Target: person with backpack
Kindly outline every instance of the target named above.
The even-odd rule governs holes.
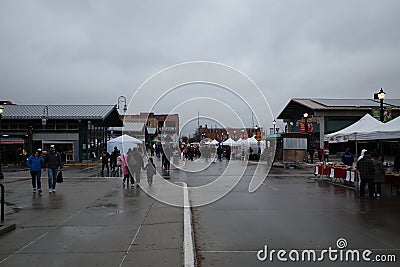
[[[50,150],[46,155],[44,159],[44,168],[48,168],[48,178],[49,194],[54,193],[56,192],[57,174],[59,170],[60,172],[63,168],[60,154],[55,150],[55,146],[51,144],[50,149]]]

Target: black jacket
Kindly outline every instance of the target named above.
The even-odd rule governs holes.
[[[60,153],[56,152],[48,152],[45,157],[44,162],[44,167],[47,168],[45,167],[52,169],[57,169],[58,167],[62,168],[62,163]]]
[[[361,180],[373,180],[375,169],[374,165],[371,159],[364,156],[362,159],[357,162],[357,170],[359,171]]]

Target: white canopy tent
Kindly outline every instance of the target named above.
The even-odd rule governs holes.
[[[235,142],[239,145],[243,145],[244,144],[244,140],[241,138],[240,138]]]
[[[367,140],[379,140],[396,139],[400,139],[400,117],[398,117],[386,123],[384,123],[379,126],[375,128],[370,132],[362,133],[363,137],[366,138],[370,138]]]
[[[382,126],[383,123],[374,118],[369,114],[365,114],[360,120],[345,128],[341,130],[334,133],[328,134],[324,136],[324,141],[328,141],[330,143],[337,143],[351,141],[369,140],[378,139],[373,137],[374,133],[377,133],[376,129]]]
[[[252,149],[253,153],[257,153],[258,151],[259,146],[260,144],[258,140],[253,136],[254,137],[249,138],[245,140],[244,141],[247,147]]]
[[[126,154],[129,148],[135,147],[143,143],[143,141],[125,134],[121,136],[110,140],[107,143],[107,150],[108,152],[112,152],[115,146],[116,147],[121,151],[121,154]]]
[[[214,138],[211,142],[210,140],[210,144],[217,145],[220,143],[216,140]]]
[[[372,140],[376,140],[380,139],[378,135],[378,128],[381,128],[384,124],[371,116],[370,114],[365,114],[360,120],[345,128],[337,132],[325,135],[324,140],[330,143],[338,143],[342,142],[355,141],[356,145],[356,155],[358,155],[358,141]]]
[[[230,138],[225,141],[221,143],[223,144],[221,145],[228,146],[235,146],[237,145],[235,141],[232,139]]]

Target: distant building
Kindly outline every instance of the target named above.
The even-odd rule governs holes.
[[[237,140],[240,138],[244,139],[246,138],[255,136],[256,140],[261,140],[263,136],[263,127],[247,128],[208,128],[207,124],[204,126],[200,125],[196,132],[196,136],[197,142],[205,138],[215,139],[218,141],[222,141],[231,138]]]
[[[108,127],[117,126],[122,126],[122,120],[115,106],[111,105],[7,105],[4,106],[4,113],[0,122],[1,146],[7,154],[7,158],[8,162],[12,163],[16,161],[16,151],[20,148],[24,148],[29,154],[33,150],[41,148],[44,151],[48,151],[51,144],[55,144],[57,149],[62,155],[64,161],[79,162],[90,159],[99,157],[103,149],[106,148],[106,143],[109,137],[106,131]]]
[[[109,128],[109,133],[111,130],[113,135],[121,135],[123,131],[137,138],[145,141],[148,146],[155,137],[160,139],[170,136],[179,135],[179,114],[163,114],[145,113],[141,113],[136,115],[126,115],[122,116],[124,123],[124,127],[115,127]]]
[[[352,124],[368,113],[373,115],[379,119],[379,111],[377,116],[376,112],[380,107],[379,100],[373,99],[314,99],[294,98],[289,101],[277,118],[283,120],[286,124],[285,133],[305,133],[305,128],[307,128],[309,142],[316,147],[324,148],[324,135],[330,133],[340,130]],[[384,99],[384,109],[394,117],[400,116],[400,99]],[[307,119],[303,117],[306,112],[308,116]],[[305,119],[307,122],[307,127],[305,127]]]

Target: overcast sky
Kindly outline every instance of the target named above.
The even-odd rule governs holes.
[[[10,100],[18,104],[114,104],[121,94],[130,99],[137,88],[150,76],[172,65],[189,61],[214,61],[229,65],[248,75],[262,90],[270,103],[273,114],[277,116],[290,99],[296,97],[337,98],[369,98],[383,86],[389,98],[400,98],[400,32],[400,1],[396,0],[294,1],[231,1],[104,1],[98,0],[60,1],[52,0],[42,1],[0,0],[0,84],[2,100]],[[161,104],[158,112],[164,112]]]

